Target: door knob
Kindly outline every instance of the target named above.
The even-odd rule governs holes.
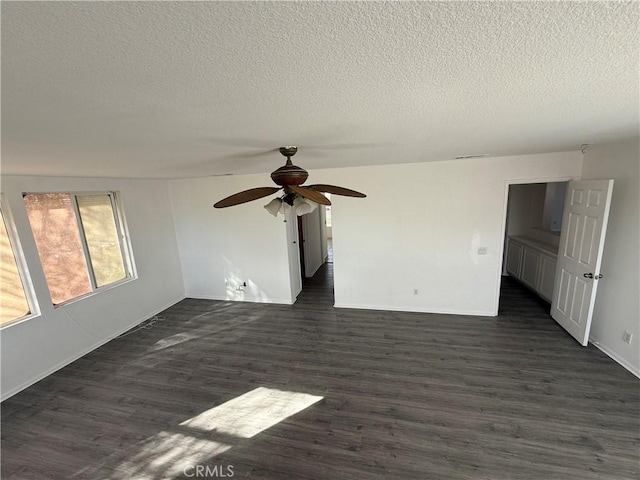
[[[595,275],[595,276],[591,273],[586,273],[582,275],[586,278],[589,278],[597,280],[603,278],[603,275],[601,274]]]

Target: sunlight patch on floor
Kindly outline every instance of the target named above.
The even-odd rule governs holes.
[[[259,387],[180,423],[180,432],[163,431],[144,441],[111,471],[110,480],[150,480],[181,477],[187,469],[209,462],[215,457],[230,449],[244,439],[250,438],[322,400],[325,397],[293,392]]]
[[[119,465],[113,473],[110,480],[153,480],[161,478],[173,478],[183,474],[184,470],[222,453],[231,448],[231,446],[220,442],[195,437],[178,433],[161,432],[146,441],[138,448],[138,452]]]
[[[180,424],[180,425],[206,431],[215,431],[244,438],[249,438],[320,401],[324,397],[260,387],[204,412]]]
[[[216,319],[215,324],[209,324],[188,332],[178,333],[159,340],[147,350],[150,354],[185,343],[195,340],[201,340],[205,338],[209,347],[220,344],[239,340],[244,334],[246,330],[244,326],[261,319],[264,315],[262,314],[246,315],[242,318]],[[207,311],[192,319],[193,320],[199,317],[205,317],[211,314],[211,311]],[[148,362],[147,357],[144,357],[144,362]]]
[[[176,334],[170,337],[159,340],[148,350],[151,351],[155,351],[160,350],[174,346],[195,339],[202,337],[200,332],[196,332],[194,333],[182,333]]]

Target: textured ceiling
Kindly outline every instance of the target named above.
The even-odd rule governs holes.
[[[637,135],[639,118],[639,3],[599,2],[16,2],[2,2],[2,173],[13,174],[136,177],[184,177],[234,173],[270,172],[283,162],[279,154],[259,155],[281,145],[300,145],[296,162],[307,169],[440,160],[471,154],[505,155],[577,150],[582,143],[596,143]]]

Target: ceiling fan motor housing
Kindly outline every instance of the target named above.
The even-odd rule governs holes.
[[[276,184],[281,186],[296,185],[301,185],[308,179],[308,172],[300,167],[294,165],[288,160],[286,165],[283,166],[271,173],[271,178]]]
[[[279,186],[300,185],[306,181],[308,177],[308,172],[300,167],[293,165],[290,158],[295,155],[297,151],[297,146],[286,146],[279,149],[280,153],[287,158],[286,164],[271,173],[271,178]]]

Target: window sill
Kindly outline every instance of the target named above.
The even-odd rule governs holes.
[[[93,291],[83,295],[70,299],[58,304],[54,304],[53,307],[55,309],[68,306],[79,301],[81,301],[94,296],[101,293],[118,287],[129,283],[135,281],[137,277],[129,277],[116,282],[100,287]]]
[[[0,326],[0,331],[1,331],[14,326],[38,317],[41,316],[41,313],[31,313],[27,315],[10,321]]]

